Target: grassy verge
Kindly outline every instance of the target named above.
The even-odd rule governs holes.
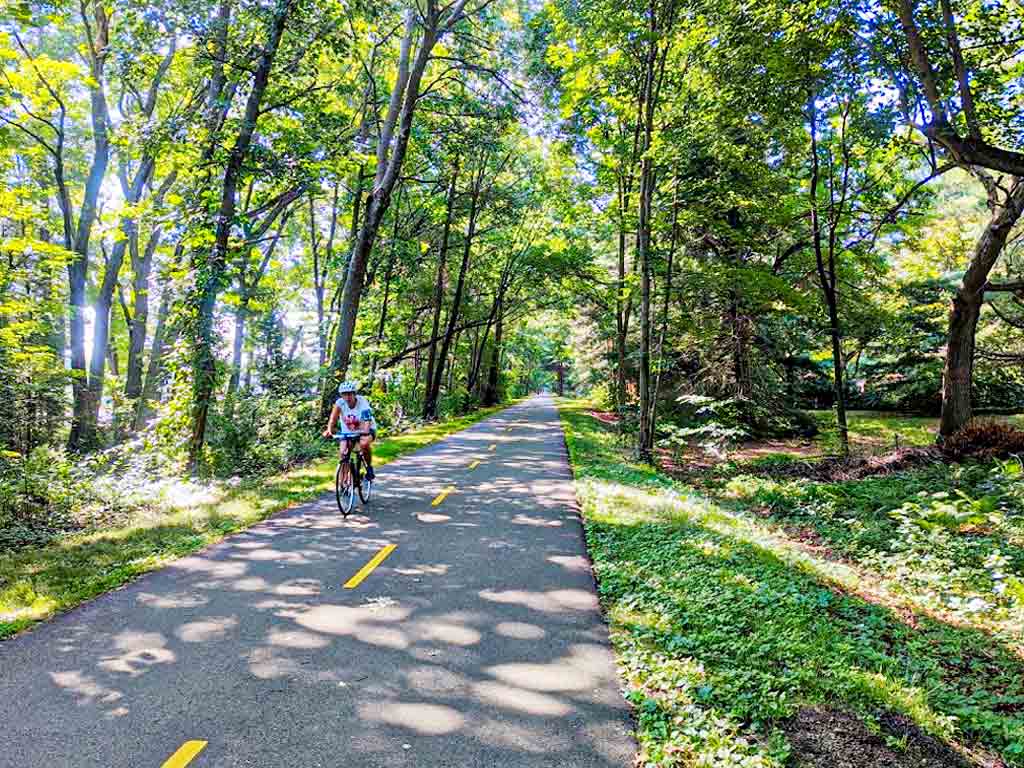
[[[178,504],[172,504],[160,515],[151,515],[128,526],[68,538],[48,546],[18,550],[0,559],[0,639],[6,638],[39,621],[117,587],[176,558],[183,557],[293,505],[311,500],[332,489],[336,459],[324,459],[274,477],[253,481],[205,494],[183,493]],[[374,448],[374,462],[378,466],[437,441],[506,407],[498,406],[455,419],[425,426],[378,441]]]
[[[603,606],[608,616],[617,657],[636,713],[642,766],[889,766],[1024,765],[1024,655],[1011,633],[999,631],[1011,610],[975,620],[969,611],[954,618],[921,607],[933,583],[900,582],[878,556],[884,531],[872,531],[880,546],[847,547],[840,557],[790,527],[767,499],[733,489],[713,498],[631,461],[620,451],[621,437],[587,414],[588,403],[569,401],[560,406]],[[918,500],[922,484],[952,482],[939,476],[908,479],[902,493],[895,475],[875,514]],[[838,489],[830,523],[856,532],[865,511],[850,488]],[[1019,528],[962,533],[1019,545]],[[913,544],[925,553],[936,528],[911,521],[907,536],[922,534]],[[808,520],[816,518],[815,498],[789,500],[788,513],[800,507]],[[904,569],[927,553],[903,559]],[[1000,577],[1017,571],[1003,562]]]

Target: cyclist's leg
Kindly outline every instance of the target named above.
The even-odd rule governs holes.
[[[372,464],[372,446],[375,436],[375,432],[371,431],[371,435],[365,435],[360,438],[360,449],[366,464],[366,478],[372,481],[375,477],[375,473]]]
[[[350,466],[349,456],[352,446],[350,440],[344,439],[339,441],[339,460],[341,468],[341,476],[343,485],[349,485],[350,481]]]

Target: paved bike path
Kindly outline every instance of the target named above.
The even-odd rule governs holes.
[[[298,507],[0,644],[0,766],[39,768],[56,766],[159,767],[190,739],[207,743],[193,758],[181,752],[173,766],[248,768],[282,766],[460,766],[623,768],[632,762],[631,726],[598,607],[574,499],[561,426],[552,399],[538,396],[382,468],[371,508],[341,520],[332,496]],[[341,586],[388,543],[396,549],[354,590]],[[435,507],[431,501],[451,485],[455,489]]]

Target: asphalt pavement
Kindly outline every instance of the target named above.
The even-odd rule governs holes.
[[[203,768],[319,766],[627,768],[633,761],[632,723],[620,687],[598,603],[574,497],[562,430],[551,398],[538,396],[379,469],[374,499],[345,520],[339,515],[332,495],[292,509],[0,644],[0,767],[45,768],[60,766]]]

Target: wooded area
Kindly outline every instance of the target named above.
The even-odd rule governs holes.
[[[77,453],[107,448],[142,433],[157,437],[177,460],[187,431],[186,465],[196,473],[240,459],[240,418],[273,399],[300,432],[318,420],[344,376],[365,379],[390,421],[393,409],[430,419],[531,388],[572,355],[577,386],[613,379],[608,398],[636,421],[639,455],[650,460],[662,421],[685,420],[687,395],[734,403],[737,427],[755,436],[800,431],[800,408],[834,408],[841,436],[849,406],[941,413],[941,438],[951,437],[979,410],[1013,411],[1024,403],[1020,333],[1024,320],[1014,229],[1024,202],[1015,108],[1017,11],[1008,7],[851,3],[736,5],[680,2],[560,5],[527,10],[490,2],[340,8],[317,2],[278,2],[269,7],[226,1],[125,6],[16,3],[3,29],[3,285],[4,445],[21,457],[44,445]]]
[[[991,418],[1024,412],[1024,102],[1024,6],[1009,0],[649,0],[449,1],[216,0],[11,0],[0,18],[0,550],[39,546],[154,506],[151,488],[215,487],[279,472],[327,455],[321,434],[340,380],[360,381],[384,434],[468,414],[537,391],[587,396],[593,418],[612,426],[614,437],[594,437],[589,421],[572,421],[580,440],[628,447],[631,459],[712,484],[733,449],[825,435],[827,461],[792,472],[828,483],[867,470],[853,412],[868,411],[936,418],[938,428],[910,453],[890,433],[872,452],[890,453],[894,468],[952,464],[981,451],[988,462],[1024,452],[1022,432]],[[1004,630],[1024,615],[1024,555],[1019,530],[953,516],[959,534],[994,537],[970,567],[998,595],[987,609]],[[991,508],[1019,519],[1018,476],[1005,464],[981,464],[963,493],[995,493]],[[1004,725],[973,724],[967,735],[1012,761],[1024,753],[1017,699]],[[727,492],[728,499],[768,496],[765,515],[788,515],[782,490],[760,486]],[[903,496],[871,503],[870,515],[910,516]],[[960,474],[933,490],[960,494]],[[742,720],[762,724],[764,712],[744,710]]]
[[[323,409],[334,402],[334,387],[346,376],[362,380],[386,423],[468,410],[532,388],[557,336],[523,320],[567,301],[558,286],[585,262],[553,244],[559,212],[542,141],[517,121],[525,97],[513,53],[525,30],[490,3],[346,8],[315,2],[281,2],[269,6],[228,1],[216,4],[179,2],[132,7],[94,3],[16,3],[2,31],[3,243],[3,442],[12,462],[41,449],[71,455],[102,451],[139,437],[167,463],[200,474],[236,474],[253,444],[269,445],[284,434],[297,443],[264,470],[287,465],[314,447]]]

